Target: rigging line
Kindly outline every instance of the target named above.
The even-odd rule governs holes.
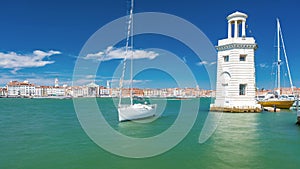
[[[134,47],[133,42],[133,14],[134,0],[132,0],[131,3],[131,9],[130,13],[131,17],[131,57],[130,72],[130,104],[133,105],[133,58],[134,52],[133,45]]]
[[[282,28],[279,29],[280,33],[281,40],[284,56],[285,56],[285,60],[287,68],[289,79],[290,84],[291,86],[292,94],[294,94],[293,86],[292,77],[290,72],[289,65],[286,52],[285,47],[285,45],[283,39],[283,35],[281,29]]]
[[[280,79],[281,81],[280,77],[281,79],[280,75],[281,71],[280,73],[280,66],[281,62],[280,57],[280,30],[279,32],[280,28],[280,23],[278,17],[277,19],[277,78],[278,82],[277,80],[278,95],[281,95],[280,88]]]
[[[120,81],[119,88],[120,86],[120,90],[119,97],[120,95],[119,103],[119,107],[121,104],[122,100],[123,84],[125,73],[127,57],[128,53],[129,45],[129,41],[131,33],[131,28],[132,30],[131,25],[132,27],[131,21],[132,23],[133,4],[131,4],[131,6],[129,18],[127,30],[126,44],[125,49],[123,64],[123,69]],[[132,1],[133,3],[133,0]]]
[[[275,87],[276,89],[277,83],[277,68],[274,68],[277,66],[275,62],[272,63],[272,67],[271,76],[273,84],[272,82],[272,85],[274,86],[272,86],[274,91]]]

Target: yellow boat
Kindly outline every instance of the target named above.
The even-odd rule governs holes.
[[[261,100],[263,101],[258,101],[258,104],[261,104],[261,106],[266,107],[272,107],[276,106],[274,107],[284,109],[289,109],[291,106],[292,108],[292,106],[294,102],[293,100]]]

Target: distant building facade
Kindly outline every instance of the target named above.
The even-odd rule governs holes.
[[[7,96],[7,89],[5,88],[0,88],[0,96],[3,97]]]
[[[7,96],[10,97],[33,96],[35,95],[35,85],[26,81],[22,82],[14,81],[10,81],[7,85]]]

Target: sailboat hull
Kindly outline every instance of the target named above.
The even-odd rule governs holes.
[[[139,104],[135,104],[133,105],[121,105],[118,109],[118,114],[119,120],[120,122],[134,120],[142,119],[155,116],[156,110],[156,104],[149,105]]]
[[[287,109],[288,109],[293,105],[294,101],[292,100],[268,100],[264,101],[260,101],[257,103],[262,105],[260,106],[267,107],[272,107],[276,106],[276,108]]]

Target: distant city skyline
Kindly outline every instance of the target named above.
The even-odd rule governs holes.
[[[0,86],[4,86],[11,80],[23,81],[27,80],[33,83],[43,85],[54,84],[54,79],[58,78],[61,84],[72,85],[72,75],[75,63],[81,49],[87,40],[99,29],[110,22],[123,16],[128,13],[128,2],[124,0],[100,1],[78,1],[74,2],[53,0],[40,2],[35,0],[23,1],[12,0],[1,3],[0,19],[2,23],[0,30]],[[292,76],[295,87],[300,87],[300,76],[298,68],[300,52],[297,47],[297,41],[300,37],[298,19],[300,15],[299,2],[295,0],[287,1],[277,0],[247,1],[243,2],[239,0],[225,1],[220,0],[210,1],[200,1],[188,0],[183,2],[175,0],[171,2],[164,0],[135,0],[135,13],[146,12],[160,12],[172,14],[187,20],[204,32],[214,46],[219,39],[227,38],[227,15],[237,11],[245,12],[248,16],[247,23],[247,35],[255,38],[258,45],[255,55],[256,75],[256,82],[257,88],[271,89],[275,87],[275,68],[273,64],[276,60],[276,44],[275,40],[276,30],[276,17],[280,19]],[[201,60],[184,44],[167,37],[150,35],[139,35],[135,37],[135,50],[145,59],[163,57],[164,53],[145,49],[157,48],[172,52],[180,58],[192,71],[200,88],[210,89],[209,78],[203,66],[216,67],[216,62],[209,62],[205,60]],[[98,51],[97,55],[85,56],[90,59],[102,57],[104,61],[96,75],[88,75],[82,78],[83,85],[94,81],[97,85],[106,86],[106,80],[114,80],[118,78],[113,76],[114,70],[121,60],[118,54],[123,51],[124,43],[120,42],[117,46],[110,46]],[[167,73],[156,70],[146,70],[135,77],[134,86],[140,88],[158,88],[177,87],[176,81]],[[282,86],[287,87],[289,83],[286,75],[283,73],[283,78]],[[101,55],[101,53],[109,50],[116,55]],[[126,33],[126,22],[120,29]],[[186,87],[196,87],[187,85]],[[283,72],[287,69],[283,68]]]
[[[41,85],[31,83],[28,81],[21,82],[17,81],[12,81],[8,82],[5,88],[0,88],[0,98],[6,97],[9,98],[61,98],[94,97],[118,97],[120,93],[120,88],[112,88],[108,82],[106,86],[100,86],[92,82],[88,84],[81,86],[69,86],[65,85],[59,86],[59,82],[57,78],[54,81],[54,85],[41,86]],[[197,86],[194,88],[175,88],[153,89],[145,88],[147,89],[133,88],[122,88],[122,97],[130,97],[132,92],[134,96],[143,97],[185,97],[189,98],[202,97],[214,97],[216,91],[210,90],[202,90]]]

